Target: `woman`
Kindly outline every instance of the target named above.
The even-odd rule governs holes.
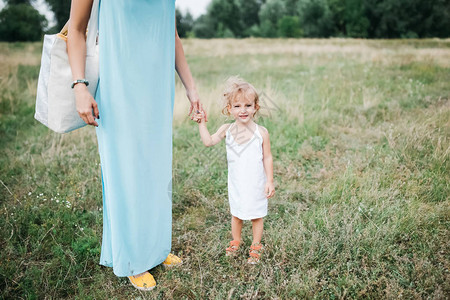
[[[182,81],[191,104],[189,112],[203,110],[175,26],[175,0],[109,0],[100,2],[99,15],[99,82],[95,98],[88,91],[84,82],[74,85],[77,110],[80,116],[87,124],[96,126],[102,174],[103,210],[103,234],[100,264],[111,267],[117,276],[127,276],[135,287],[142,290],[150,290],[157,284],[148,270],[162,263],[166,266],[179,265],[182,260],[170,253],[171,243],[172,127],[175,69]],[[84,78],[85,55],[86,51],[85,34],[93,0],[72,0],[68,38],[68,52],[74,81]]]

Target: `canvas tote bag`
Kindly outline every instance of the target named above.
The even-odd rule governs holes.
[[[43,48],[40,71],[38,81],[36,104],[35,118],[40,122],[52,130],[59,133],[64,133],[69,132],[87,125],[79,116],[77,111],[74,90],[70,87],[73,81],[71,69],[68,58],[66,40],[67,42],[68,21],[59,34],[44,35]],[[94,0],[93,3],[87,30],[86,47],[86,55],[85,78],[89,81],[88,90],[94,96],[97,88],[98,80],[98,64],[99,60],[98,55],[97,35],[98,29],[98,16],[99,0]]]

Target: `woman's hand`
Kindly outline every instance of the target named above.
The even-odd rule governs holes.
[[[267,181],[265,187],[265,194],[267,198],[272,198],[275,193],[274,183],[269,181]]]
[[[201,103],[197,92],[195,91],[189,91],[188,89],[187,93],[186,93],[191,105],[190,104],[190,109],[188,115],[191,116],[191,120],[194,120],[195,116],[194,114],[197,114],[200,112],[204,112],[205,116],[204,115],[205,121],[206,123],[207,121],[207,117],[206,113],[203,108],[202,103]],[[196,118],[195,122],[201,122],[201,119]]]
[[[98,127],[98,123],[95,121],[94,117],[99,119],[99,112],[98,108],[97,103],[94,99],[85,85],[81,83],[75,85],[74,90],[75,90],[76,104],[76,108],[79,115],[87,125],[93,125]],[[93,111],[91,111],[94,110],[94,114]]]

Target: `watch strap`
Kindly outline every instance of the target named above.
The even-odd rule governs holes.
[[[73,89],[75,85],[79,83],[83,83],[87,86],[89,86],[89,84],[88,80],[84,79],[78,79],[74,81],[73,80],[71,87]]]

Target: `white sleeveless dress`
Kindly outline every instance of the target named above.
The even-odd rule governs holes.
[[[264,190],[267,178],[265,172],[263,162],[263,151],[262,147],[263,139],[257,125],[252,137],[245,143],[239,144],[235,139],[231,133],[231,128],[236,125],[233,123],[226,132],[226,144],[228,168],[228,195],[231,214],[236,217],[242,220],[249,220],[263,217],[267,215],[268,200],[265,195]],[[237,138],[239,141],[239,132]]]

